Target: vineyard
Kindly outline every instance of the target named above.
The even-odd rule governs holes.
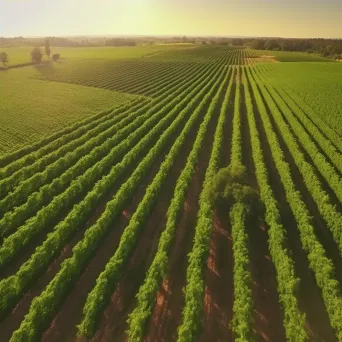
[[[298,62],[294,61],[296,55],[287,53],[270,56],[263,51],[213,45],[151,52],[135,58],[67,61],[52,69],[48,67],[30,76],[38,83],[70,87],[81,86],[93,91],[117,94],[118,99],[110,108],[85,117],[73,116],[72,124],[64,125],[53,133],[14,149],[4,141],[0,158],[0,341],[177,341],[181,342],[200,341],[342,341],[342,138],[341,63],[325,63],[323,59],[309,56]],[[218,171],[229,166],[244,168],[250,186],[259,194],[263,213],[258,219],[249,216],[246,204],[238,200],[227,210],[219,210],[213,199],[213,183]],[[20,136],[19,124],[8,118],[9,135]],[[45,124],[36,116],[37,131]],[[29,128],[21,134],[31,134]]]

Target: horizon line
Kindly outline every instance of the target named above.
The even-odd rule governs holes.
[[[65,35],[50,35],[28,36],[0,36],[0,38],[11,39],[18,38],[22,38],[26,39],[31,38],[47,38],[45,37],[63,38],[91,37],[105,38],[108,37],[124,37],[147,38],[180,38],[184,37],[189,38],[232,38],[230,39],[239,38],[245,38],[268,39],[315,39],[338,40],[342,40],[342,37],[297,37],[275,36],[261,36],[239,35],[194,35],[180,34],[172,35],[174,34],[165,35],[155,34],[157,35],[149,34],[69,34]]]

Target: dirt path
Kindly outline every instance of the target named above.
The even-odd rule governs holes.
[[[285,332],[283,325],[284,318],[278,296],[276,274],[268,249],[268,243],[267,226],[260,226],[254,221],[249,223],[248,229],[249,239],[249,246],[251,265],[251,271],[253,284],[252,288],[254,305],[254,316],[255,324],[254,328],[258,341],[275,341],[279,342],[286,341]]]
[[[213,231],[211,239],[209,256],[205,273],[205,280],[206,286],[205,290],[204,311],[204,326],[203,331],[199,339],[200,342],[213,341],[220,341],[224,342],[233,341],[231,328],[233,297],[233,257],[232,246],[231,229],[229,220],[229,216],[225,216],[219,213],[215,213],[213,219]]]

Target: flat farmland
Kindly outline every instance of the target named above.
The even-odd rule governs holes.
[[[59,47],[51,46],[51,54],[59,53],[62,59],[70,59],[74,60],[85,59],[92,59],[113,60],[130,58],[140,58],[146,55],[169,51],[174,51],[194,48],[196,46],[192,44],[159,44],[155,45],[144,45],[129,47],[81,47]],[[22,47],[10,46],[8,47],[0,47],[0,52],[5,51],[8,53],[8,59],[9,57],[8,65],[12,66],[17,64],[30,63],[31,61],[31,55],[32,47]],[[48,60],[48,56],[44,55],[43,60]],[[41,47],[43,52],[44,47]]]
[[[103,52],[87,51],[80,58],[72,56],[61,61],[0,72],[0,79],[6,80],[6,89],[0,91],[0,233],[0,341],[264,341],[342,341],[342,179],[342,96],[342,64],[320,60],[310,55],[260,51],[230,46],[212,45],[180,46],[176,48],[136,47],[136,52],[112,57]],[[220,170],[228,167],[245,169],[248,182],[258,194],[263,211],[259,218],[252,217],[245,204],[238,202],[224,210],[214,201],[213,185]],[[21,86],[28,89],[24,96],[14,97]]]

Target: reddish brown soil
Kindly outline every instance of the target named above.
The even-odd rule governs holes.
[[[267,227],[258,225],[257,223],[250,223],[248,228],[249,232],[249,246],[251,265],[251,271],[253,283],[252,289],[254,305],[254,328],[258,341],[286,341],[285,332],[283,325],[284,319],[278,296],[276,274],[273,263],[268,251],[268,242]]]
[[[213,222],[213,231],[211,239],[209,256],[205,273],[205,280],[204,317],[204,326],[202,334],[200,336],[199,341],[203,342],[210,341],[220,341],[224,342],[233,340],[231,328],[233,297],[233,260],[231,231],[229,217],[230,216],[217,213],[214,213]]]
[[[199,209],[198,201],[204,179],[205,173],[209,161],[219,110],[217,107],[216,114],[209,124],[208,130],[204,141],[197,168],[189,187],[183,211],[176,229],[175,239],[170,252],[169,257],[168,273],[157,295],[156,302],[152,315],[147,325],[144,341],[148,342],[157,341],[175,341],[177,338],[177,328],[181,323],[182,310],[184,303],[184,296],[182,291],[186,284],[186,273],[188,262],[188,255],[192,249],[198,209]]]
[[[291,253],[294,264],[296,275],[300,278],[300,282],[297,296],[300,308],[306,315],[306,326],[310,337],[310,341],[334,341],[335,339],[333,331],[330,325],[329,320],[320,291],[316,283],[313,272],[310,270],[306,254],[301,245],[300,236],[295,219],[292,213],[291,209],[286,200],[286,194],[275,166],[265,132],[255,103],[253,100],[254,109],[256,114],[255,116],[263,150],[266,165],[269,172],[269,181],[276,199],[278,200],[283,226],[287,230],[288,238],[288,247]],[[288,159],[290,156],[278,132],[279,142]],[[290,164],[292,170],[290,171],[295,172],[293,158]],[[301,179],[297,170],[296,176],[296,180]],[[305,199],[307,204],[307,197]]]

